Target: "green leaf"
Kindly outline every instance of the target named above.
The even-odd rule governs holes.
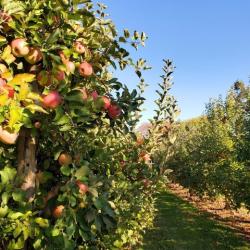
[[[61,173],[66,176],[70,176],[71,172],[71,168],[68,166],[62,166],[60,169]]]
[[[91,193],[94,197],[98,197],[98,193],[97,189],[93,188],[89,188],[89,193]]]
[[[85,166],[82,166],[76,171],[75,176],[78,180],[80,180],[84,177],[88,176],[90,171],[87,165],[83,165]]]
[[[60,234],[60,230],[56,228],[54,228],[51,232],[52,237],[55,237],[59,235]]]
[[[8,207],[6,206],[2,207],[0,207],[0,218],[2,218],[6,216],[8,212]]]
[[[11,182],[13,180],[14,180],[15,177],[17,172],[16,169],[9,167],[5,167],[4,169],[0,171],[1,180],[2,184],[7,184]]]
[[[19,218],[24,216],[24,214],[20,212],[11,212],[8,214],[8,218],[15,220]]]
[[[12,198],[13,196],[14,201],[18,202],[22,202],[25,201],[25,197],[26,195],[24,191],[20,189],[16,190],[16,191],[12,193]]]
[[[33,247],[36,249],[41,249],[41,243],[42,243],[41,239],[37,239],[33,244]]]
[[[46,219],[39,217],[34,220],[41,228],[48,228],[49,226],[49,221]]]
[[[16,238],[21,234],[23,230],[22,229],[22,224],[21,226],[18,222],[18,224],[16,224],[16,227],[13,233],[13,237]]]

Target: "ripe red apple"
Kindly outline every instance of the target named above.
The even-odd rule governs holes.
[[[51,72],[43,70],[37,75],[37,80],[40,85],[43,86],[48,86],[52,84],[52,77]]]
[[[86,50],[84,45],[79,41],[76,41],[73,46],[74,50],[79,54],[81,54],[85,53]]]
[[[115,119],[121,115],[121,109],[118,105],[114,104],[113,105],[112,103],[108,109],[108,114],[110,118]]]
[[[150,186],[151,182],[149,179],[143,179],[142,182],[144,186],[144,188],[148,188]]]
[[[57,71],[55,75],[55,78],[59,81],[63,81],[65,78],[65,73],[62,71]]]
[[[146,162],[147,163],[151,161],[150,155],[146,152],[141,152],[139,155],[139,160],[142,161]]]
[[[80,92],[82,93],[82,98],[85,102],[88,98],[88,92],[86,88],[84,86],[81,90],[80,88]]]
[[[97,98],[99,97],[99,95],[97,91],[93,91],[91,94],[92,97],[94,101],[98,99]]]
[[[12,54],[17,57],[22,57],[27,56],[30,50],[30,49],[27,44],[26,39],[20,38],[16,38],[18,39],[14,39],[11,43]]]
[[[123,169],[125,167],[126,163],[126,161],[122,160],[120,161],[120,165]]]
[[[68,61],[64,63],[66,67],[67,72],[71,73],[72,75],[75,71],[75,64],[73,62],[69,61]]]
[[[81,76],[88,77],[92,75],[93,73],[93,68],[91,64],[87,62],[82,62],[79,66],[79,73]]]
[[[40,49],[41,48],[31,47],[30,47],[28,55],[25,56],[25,60],[29,63],[31,64],[35,64],[39,62],[43,59],[43,55]]]
[[[86,194],[89,190],[88,186],[80,181],[78,180],[77,179],[76,183],[79,188],[79,192],[82,194]]]
[[[53,211],[53,213],[52,213],[55,218],[57,218],[61,217],[65,208],[63,205],[60,205],[56,207],[55,208]]]
[[[59,164],[62,165],[70,165],[72,162],[72,158],[70,154],[66,153],[61,153],[58,159]]]
[[[9,25],[8,24],[12,19],[12,17],[8,14],[2,11],[0,13],[0,21],[2,25],[4,33],[5,32],[7,32],[11,29]]]
[[[103,96],[101,97],[104,104],[104,109],[107,110],[109,109],[111,105],[111,101],[110,98],[107,97],[107,96]]]
[[[18,137],[18,133],[12,133],[4,129],[0,126],[0,141],[6,144],[15,144],[16,141]]]
[[[44,107],[45,107],[49,108],[54,109],[60,105],[62,101],[62,99],[59,93],[55,90],[56,91],[52,91],[48,94],[43,97],[43,103]]]
[[[1,78],[0,79],[0,87],[4,87],[7,83],[5,79]]]
[[[41,122],[37,121],[34,123],[34,127],[38,129],[42,128],[41,127]]]

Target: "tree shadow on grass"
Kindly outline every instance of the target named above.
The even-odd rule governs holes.
[[[245,250],[250,249],[250,243],[245,240],[241,237],[233,230],[209,218],[209,214],[200,211],[187,202],[168,192],[164,192],[159,195],[157,206],[158,212],[154,222],[154,228],[147,231],[144,240],[143,250],[163,250],[167,249],[176,250],[223,250]]]

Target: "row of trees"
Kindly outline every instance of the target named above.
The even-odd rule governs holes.
[[[238,206],[243,203],[250,208],[250,176],[249,172],[250,162],[250,87],[239,81],[238,80],[229,91],[225,99],[219,98],[210,101],[206,108],[204,116],[181,122],[176,126],[177,138],[173,155],[169,160],[170,167],[173,171],[172,178],[184,186],[201,195],[206,194],[213,198],[219,194],[224,195],[228,203],[234,206]]]
[[[154,159],[159,145],[163,144],[162,137],[170,134],[172,124],[177,110],[175,101],[169,94],[173,69],[171,61],[165,61],[163,81],[160,85],[159,97],[157,101],[158,109],[151,125],[148,138],[133,133],[140,117],[139,113],[144,100],[142,96],[145,85],[141,71],[148,68],[142,58],[135,62],[121,44],[130,44],[135,48],[144,43],[146,35],[136,31],[131,35],[128,30],[124,30],[124,34],[119,36],[112,21],[106,17],[104,4],[95,5],[91,0],[2,0],[0,18],[0,170],[0,249],[127,249],[141,241],[143,230],[152,224],[154,212],[154,194],[165,175],[164,165],[156,165]],[[131,65],[140,79],[137,89],[131,91],[117,79],[112,76],[112,70],[122,70]],[[169,124],[167,129],[162,125],[162,121],[167,119]]]

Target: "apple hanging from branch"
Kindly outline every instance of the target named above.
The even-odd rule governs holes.
[[[30,50],[29,45],[28,47],[26,39],[22,38],[16,38],[18,39],[14,39],[11,43],[12,54],[17,57],[23,57],[28,55]]]
[[[58,91],[54,90],[55,91],[52,91],[48,94],[44,96],[43,97],[43,106],[47,108],[55,109],[56,108],[60,105],[62,101],[62,97],[60,95]]]
[[[91,64],[85,61],[86,62],[82,62],[79,66],[79,69],[78,70],[80,75],[84,77],[88,77],[92,75],[93,73],[93,68]]]
[[[32,64],[32,65],[37,63],[41,61],[42,59],[43,61],[43,55],[40,49],[41,48],[30,47],[29,52],[25,57],[24,57],[26,61],[30,64]]]

